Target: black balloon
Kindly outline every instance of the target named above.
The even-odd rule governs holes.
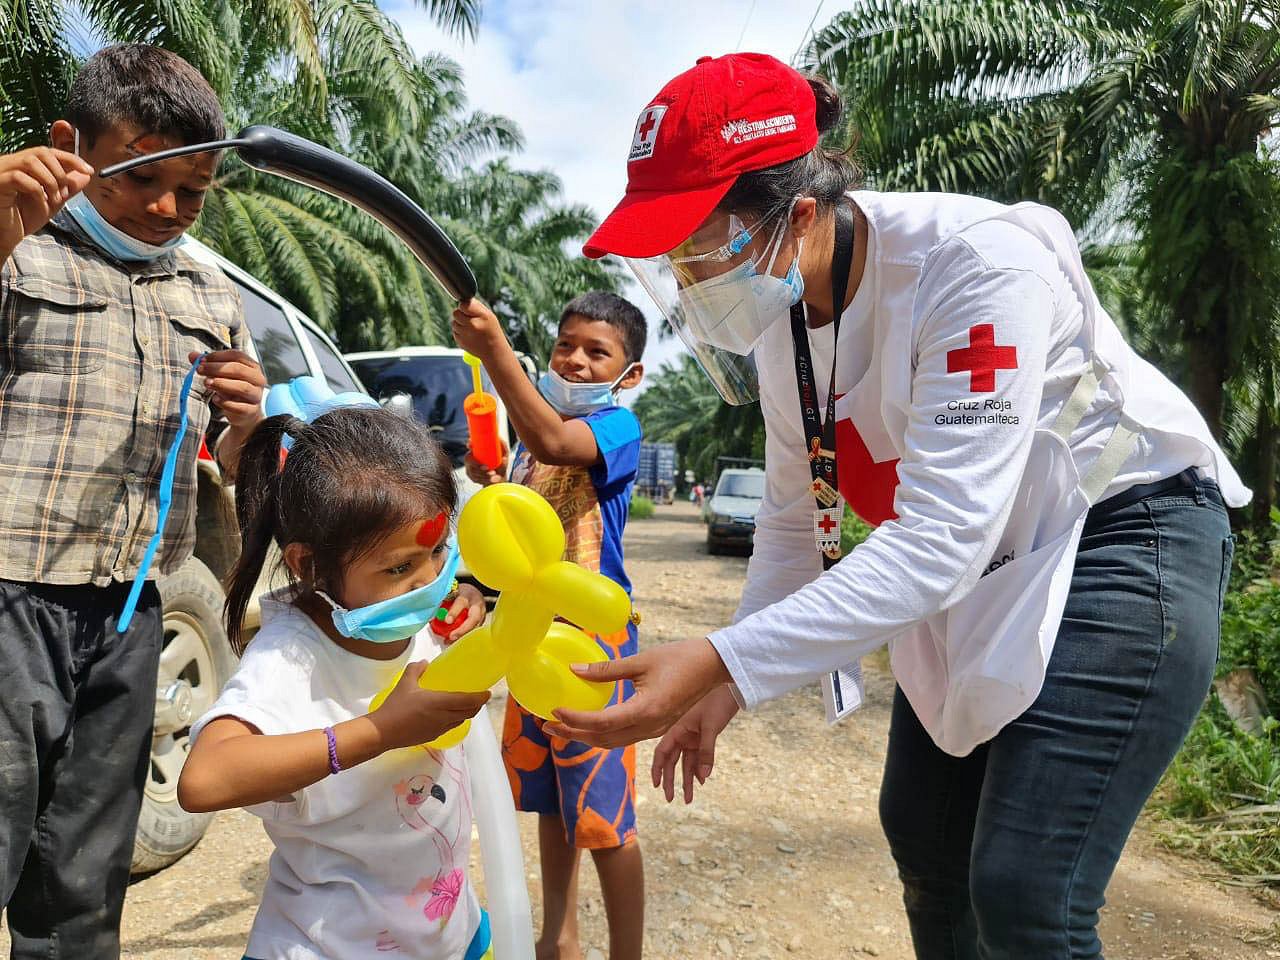
[[[265,125],[254,125],[245,128],[233,139],[189,145],[142,156],[103,168],[98,174],[105,179],[139,166],[178,156],[223,149],[235,149],[243,161],[255,168],[315,188],[348,202],[370,214],[400,238],[422,264],[454,299],[462,303],[476,294],[475,275],[450,239],[420,206],[378,173],[325,147],[291,133]]]

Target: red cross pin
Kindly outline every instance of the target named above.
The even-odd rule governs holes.
[[[825,515],[818,521],[818,525],[825,534],[830,534],[838,527],[838,523],[831,515]]]
[[[978,324],[969,328],[969,347],[952,350],[947,353],[947,373],[970,372],[970,392],[994,392],[996,388],[996,370],[1017,369],[1017,356],[1016,347],[995,344],[994,324]]]

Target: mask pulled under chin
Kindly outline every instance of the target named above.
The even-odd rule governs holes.
[[[452,589],[460,555],[456,540],[449,542],[449,554],[437,577],[430,583],[393,598],[353,609],[343,608],[324,592],[316,591],[332,608],[332,619],[335,627],[342,636],[379,643],[390,643],[402,641],[415,635],[428,625]]]
[[[554,371],[548,370],[539,381],[538,388],[541,394],[555,410],[565,416],[584,416],[603,408],[611,407],[617,404],[616,389],[635,365],[633,361],[613,382],[599,383],[576,383],[567,380]]]
[[[154,260],[171,251],[183,241],[182,234],[161,245],[154,245],[133,237],[110,224],[100,213],[84,193],[78,193],[67,201],[63,207],[85,234],[100,250],[117,260],[129,262],[145,262]]]

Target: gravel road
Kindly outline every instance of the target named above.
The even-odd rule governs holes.
[[[877,822],[876,801],[893,686],[886,671],[871,664],[867,706],[834,729],[825,726],[817,688],[794,693],[754,715],[739,717],[722,738],[716,772],[693,806],[669,805],[646,782],[653,744],[641,745],[639,822],[647,869],[648,957],[680,960],[807,957],[912,957],[896,874]],[[1213,865],[1168,854],[1143,825],[1132,837],[1112,885],[1102,927],[1109,957],[1132,960],[1243,960],[1280,956],[1280,916],[1244,891],[1212,881]],[[265,878],[269,846],[256,819],[237,810],[220,815],[199,847],[179,864],[131,886],[123,922],[124,957],[154,960],[239,960]],[[641,643],[652,644],[706,632],[728,620],[745,571],[745,558],[706,556],[703,529],[689,504],[675,504],[648,521],[632,522],[627,533],[627,557],[642,618]],[[583,873],[583,936],[593,953],[608,946],[596,879],[588,866]],[[527,816],[522,824],[530,891],[538,914],[535,824]],[[0,932],[0,950],[7,952],[7,935]],[[497,722],[501,700],[492,707]]]

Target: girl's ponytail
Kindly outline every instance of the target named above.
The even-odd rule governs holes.
[[[296,435],[304,423],[289,415],[279,415],[262,421],[247,440],[241,452],[236,482],[236,512],[242,543],[240,556],[229,578],[224,612],[227,634],[233,651],[239,656],[244,652],[243,621],[248,605],[254,593],[271,544],[277,537],[282,440],[287,432]]]

